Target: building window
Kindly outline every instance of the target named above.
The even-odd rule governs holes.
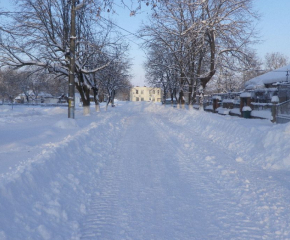
[[[159,95],[159,90],[157,90],[157,94]]]
[[[139,97],[136,97],[136,101],[139,101]]]
[[[153,94],[155,94],[155,90],[153,90]]]
[[[144,90],[141,90],[141,94],[144,94]]]
[[[141,101],[144,101],[144,98],[141,98]]]
[[[136,94],[138,94],[138,90],[136,90]]]

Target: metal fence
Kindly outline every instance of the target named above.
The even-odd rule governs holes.
[[[4,105],[13,106],[34,106],[51,107],[68,107],[68,104],[66,103],[55,103],[57,104],[49,103],[0,103],[0,106]]]
[[[285,123],[290,122],[290,100],[287,101],[277,105],[277,123]]]
[[[278,96],[280,100],[280,102],[285,102],[289,100],[290,100],[290,85],[288,84],[281,84],[280,86],[279,84],[278,91]]]

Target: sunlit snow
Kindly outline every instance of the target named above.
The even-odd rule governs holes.
[[[278,125],[266,120],[241,118],[148,103],[117,102],[116,107],[104,112],[104,105],[97,114],[92,107],[90,116],[82,116],[82,108],[76,108],[76,119],[67,119],[67,109],[60,107],[14,106],[13,110],[8,106],[0,105],[0,240],[45,239],[57,240],[62,239],[131,239],[135,240],[206,239],[290,239],[290,191],[289,187],[290,173],[290,124]]]

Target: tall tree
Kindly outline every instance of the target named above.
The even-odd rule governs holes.
[[[267,53],[265,56],[265,67],[268,71],[272,71],[276,69],[280,68],[289,64],[289,58],[285,55],[281,53],[277,52],[272,52],[274,53]]]
[[[115,48],[111,54],[112,61],[110,65],[100,71],[96,75],[96,81],[98,81],[101,87],[107,95],[107,99],[106,110],[110,102],[112,107],[114,105],[114,99],[117,92],[122,90],[126,88],[131,88],[130,79],[131,77],[129,73],[130,67],[130,62],[126,53],[128,46],[120,46],[119,48]]]
[[[114,47],[119,43],[115,41],[113,45],[109,43],[110,32],[112,27],[100,23],[96,15],[102,5],[95,1],[83,1],[76,5],[76,14],[75,23],[76,31],[75,36],[71,36],[71,10],[72,6],[68,0],[20,0],[17,2],[18,8],[17,13],[11,15],[11,23],[5,26],[5,33],[0,44],[0,60],[1,66],[9,66],[15,68],[20,68],[28,66],[34,66],[47,69],[48,71],[60,76],[64,76],[68,77],[71,71],[71,66],[70,61],[72,57],[71,46],[70,40],[76,39],[75,52],[75,61],[73,65],[75,70],[75,85],[81,96],[84,107],[90,106],[90,99],[89,97],[92,87],[95,87],[93,75],[110,64],[111,59],[104,56],[110,47]],[[107,58],[107,61],[102,61]]]
[[[0,71],[0,96],[2,99],[2,101],[8,100],[11,103],[13,103],[16,96],[21,93],[21,90],[19,86],[19,83],[21,79],[20,75],[15,71],[11,69],[7,69],[7,68]]]
[[[154,41],[159,38],[159,43],[163,43],[174,55],[180,68],[178,73],[180,78],[181,86],[188,83],[189,89],[189,95],[192,100],[196,92],[200,94],[201,103],[200,107],[202,108],[203,94],[205,87],[215,74],[218,68],[222,63],[226,63],[229,57],[242,61],[247,55],[246,46],[251,43],[255,36],[252,21],[258,17],[256,13],[252,11],[252,4],[253,0],[201,0],[172,0],[168,1],[160,2],[160,7],[156,8],[152,18],[151,25],[144,28],[148,32],[147,36],[154,36],[149,40]],[[172,47],[173,45],[178,45],[177,50]]]

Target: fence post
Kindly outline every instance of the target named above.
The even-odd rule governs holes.
[[[277,119],[277,104],[279,103],[279,99],[278,96],[273,96],[271,100],[272,104],[272,108],[271,110],[272,114],[272,118],[271,122],[274,123],[276,123]]]

